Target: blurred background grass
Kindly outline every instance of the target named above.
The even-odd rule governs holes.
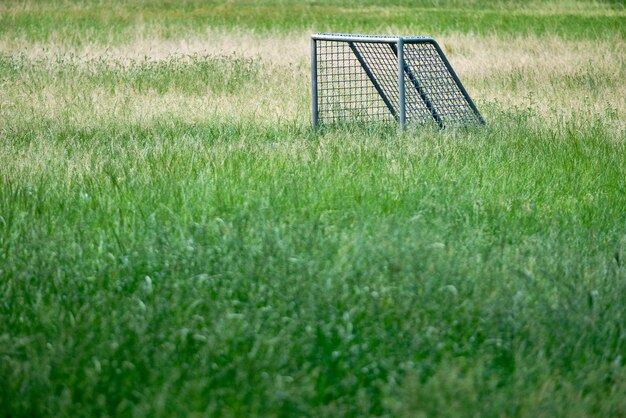
[[[375,0],[364,2],[302,1],[270,1],[222,2],[200,1],[169,2],[139,1],[99,2],[67,2],[59,1],[31,2],[4,2],[0,9],[0,37],[21,38],[36,42],[62,41],[77,44],[88,42],[111,44],[123,43],[138,37],[158,37],[166,39],[177,39],[205,33],[209,29],[246,29],[257,33],[301,31],[338,31],[358,33],[386,33],[399,30],[415,35],[442,34],[457,32],[499,36],[515,34],[556,35],[570,39],[590,38],[594,39],[616,34],[623,38],[626,33],[624,22],[626,13],[623,3],[617,2],[552,1],[546,2],[498,1],[417,1],[382,2]]]

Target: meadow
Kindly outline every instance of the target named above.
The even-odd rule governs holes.
[[[626,9],[622,1],[387,1],[271,0],[232,2],[6,0],[0,3],[0,417],[68,416],[347,417],[626,417]],[[313,132],[310,119],[309,34],[323,31],[433,36],[438,41],[487,122],[483,128],[459,130],[349,125]]]

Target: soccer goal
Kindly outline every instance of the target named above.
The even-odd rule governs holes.
[[[484,120],[449,63],[435,39],[420,37],[375,36],[342,34],[316,34],[311,37],[312,115],[314,129],[320,125],[345,121],[397,121],[402,128],[409,124],[432,124],[444,128],[483,124]]]

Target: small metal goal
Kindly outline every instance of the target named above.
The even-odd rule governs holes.
[[[435,124],[441,128],[456,127],[483,124],[484,120],[435,40],[430,38],[417,37],[377,36],[342,34],[316,34],[311,36],[312,109],[313,127],[349,120],[364,121],[397,121],[402,129],[408,124]]]

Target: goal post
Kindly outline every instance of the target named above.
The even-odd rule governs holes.
[[[342,34],[313,34],[311,40],[312,120],[315,129],[320,125],[348,121],[395,121],[402,128],[410,124],[426,125],[433,124],[441,128],[484,124],[484,120],[439,46],[434,39],[420,37],[377,36]]]

